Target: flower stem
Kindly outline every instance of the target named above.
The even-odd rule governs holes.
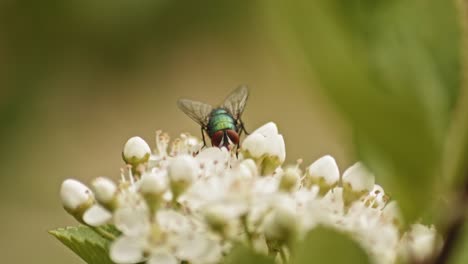
[[[246,214],[242,216],[241,215],[241,219],[244,230],[247,237],[247,240],[248,246],[252,248],[253,240],[252,242],[253,238],[252,233],[249,231],[248,226],[247,220],[247,216]]]
[[[447,229],[446,234],[445,242],[438,256],[434,259],[434,264],[440,264],[447,263],[455,248],[456,248],[456,244],[459,240],[461,233],[465,220],[465,213],[467,208],[468,200],[468,172],[467,174],[466,180],[457,202],[457,208],[456,213],[452,218]]]
[[[289,263],[287,261],[287,256],[285,250],[286,250],[285,246],[281,246],[279,250],[280,256],[283,264]]]

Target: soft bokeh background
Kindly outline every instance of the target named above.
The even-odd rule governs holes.
[[[293,163],[301,157],[304,161],[303,168],[325,153],[335,156],[342,170],[354,161],[351,145],[351,130],[319,90],[305,82],[301,68],[284,56],[281,47],[283,40],[270,31],[282,29],[265,23],[266,12],[257,1],[197,1],[189,2],[142,0],[96,1],[92,0],[52,1],[5,1],[0,3],[0,157],[0,201],[1,215],[0,256],[2,263],[83,263],[78,257],[48,234],[46,230],[77,223],[62,209],[58,195],[59,186],[65,178],[74,177],[88,184],[91,178],[104,175],[117,179],[121,165],[121,149],[127,139],[138,134],[154,146],[155,131],[161,129],[168,132],[173,138],[183,131],[199,136],[199,127],[176,107],[177,98],[186,97],[213,104],[220,103],[226,95],[240,84],[249,84],[250,97],[244,116],[247,129],[252,130],[269,121],[275,121],[285,138],[288,162]]]

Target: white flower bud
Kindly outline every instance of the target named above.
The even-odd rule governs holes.
[[[400,256],[405,260],[414,260],[418,262],[422,262],[427,259],[440,250],[440,244],[437,244],[437,234],[436,230],[433,226],[429,227],[419,224],[413,224],[408,232],[404,234],[401,240],[399,251]]]
[[[253,160],[251,159],[246,159],[241,162],[240,166],[245,169],[248,170],[251,177],[255,177],[257,174],[258,170],[257,166]]]
[[[205,220],[212,230],[218,233],[224,237],[227,237],[231,235],[233,226],[236,222],[236,218],[238,217],[236,210],[231,210],[228,205],[217,204],[213,204],[206,207],[203,211],[203,213]]]
[[[345,204],[348,205],[371,191],[374,187],[375,182],[375,178],[373,174],[365,168],[363,164],[359,162],[357,162],[346,170],[343,175],[342,179],[344,200]]]
[[[129,164],[133,165],[135,167],[139,164],[146,162],[147,162],[150,156],[151,152],[151,150],[148,144],[140,137],[131,137],[126,143],[124,147],[123,154],[123,158],[126,163]]]
[[[403,226],[403,218],[399,207],[397,202],[395,201],[390,201],[390,202],[386,204],[386,205],[382,211],[382,217],[388,222],[392,223],[395,227],[400,228]]]
[[[80,182],[76,180],[72,179],[67,179],[62,183],[60,191],[61,200],[65,210],[75,217],[80,223],[82,220],[83,213],[94,204],[94,198],[93,194],[89,188]]]
[[[107,178],[103,177],[99,177],[94,180],[93,181],[91,185],[97,201],[103,204],[107,204],[112,202],[114,199],[117,192],[117,187],[115,183],[111,180]]]
[[[270,122],[256,130],[244,139],[242,146],[242,151],[245,157],[254,159],[259,164],[260,174],[265,175],[271,174],[279,166],[285,161],[285,144],[282,135],[278,134],[278,130],[276,124],[272,122]]]
[[[143,173],[142,177],[138,183],[138,189],[143,196],[147,203],[152,213],[155,213],[160,203],[163,199],[163,195],[165,194],[168,189],[168,185],[167,176],[165,171],[156,172],[155,171],[151,172]]]
[[[338,167],[334,158],[330,155],[326,155],[316,160],[313,164],[309,166],[306,172],[305,183],[306,187],[310,188],[313,185],[317,185],[320,189],[320,194],[323,195],[338,184],[340,175]]]
[[[174,198],[176,198],[188,188],[192,183],[195,179],[197,175],[199,170],[199,166],[196,160],[192,156],[186,155],[181,155],[174,158],[169,164],[168,170],[168,174],[172,191],[174,195]]]
[[[231,172],[231,176],[243,181],[250,179],[251,179],[257,175],[257,167],[255,163],[252,159],[246,159],[239,163],[238,166],[234,167],[232,171]]]
[[[343,175],[342,181],[344,186],[346,184],[350,186],[353,191],[360,192],[364,191],[368,192],[372,190],[374,187],[375,182],[375,178],[373,174],[369,171],[367,169],[361,162],[357,162],[346,170]]]
[[[278,205],[265,217],[264,224],[265,231],[265,236],[268,240],[272,241],[287,242],[285,243],[291,242],[295,235],[298,227],[297,222],[297,215],[293,208],[290,207],[290,206]]]
[[[162,195],[167,189],[168,188],[167,177],[164,172],[150,172],[148,173],[144,173],[138,183],[139,189],[141,193],[146,194]]]

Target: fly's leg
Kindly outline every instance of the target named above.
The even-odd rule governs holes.
[[[243,124],[242,120],[239,119],[241,126],[241,131],[244,131],[246,135],[250,135],[250,133],[246,131],[248,130],[245,129],[244,122]]]
[[[204,127],[201,127],[201,131],[203,142],[203,144],[202,149],[206,147],[206,144],[204,131]]]

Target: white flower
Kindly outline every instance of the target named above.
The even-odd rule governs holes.
[[[172,145],[171,151],[171,155],[175,156],[181,154],[193,155],[194,154],[200,150],[203,145],[201,141],[195,137],[192,136],[188,134],[180,134],[180,139],[176,139]]]
[[[93,194],[86,186],[75,180],[64,180],[60,192],[65,209],[86,225],[97,227],[110,223],[122,233],[110,245],[110,258],[116,263],[177,264],[183,262],[198,264],[222,263],[235,244],[246,244],[258,253],[278,258],[277,250],[281,248],[287,256],[284,264],[288,262],[292,244],[303,239],[308,232],[318,226],[325,226],[347,234],[361,246],[375,263],[391,264],[400,259],[423,261],[435,250],[440,250],[436,229],[416,224],[406,234],[401,234],[403,221],[396,201],[390,201],[382,186],[375,184],[375,177],[361,163],[357,163],[346,170],[341,177],[335,159],[328,155],[320,158],[302,172],[300,160],[296,165],[281,166],[286,158],[284,141],[275,124],[270,122],[246,137],[238,154],[224,148],[210,147],[200,150],[202,141],[185,133],[171,142],[168,135],[158,131],[156,135],[156,147],[153,154],[143,139],[135,137],[129,140],[124,149],[124,158],[129,164],[122,171],[121,181],[117,184],[102,176],[92,182]]]
[[[151,227],[150,220],[150,211],[142,196],[138,193],[128,190],[119,195],[119,207],[115,210],[114,215],[114,223],[117,228],[125,235],[130,236],[139,236],[145,234],[149,231]]]
[[[127,229],[121,230],[125,234],[120,237],[111,245],[110,254],[113,261],[117,263],[137,263],[145,260],[149,263],[178,263],[182,260],[188,261],[192,263],[214,263],[220,260],[221,254],[221,248],[215,240],[209,238],[206,232],[201,232],[194,222],[189,218],[179,213],[172,210],[160,210],[152,223],[150,223],[149,215],[145,216],[141,215],[137,218],[144,218],[148,220],[148,223],[140,223],[139,226],[145,226],[145,231],[139,234],[129,233]],[[135,225],[135,220],[129,220],[133,217],[129,214],[124,218],[127,225]]]
[[[72,179],[67,179],[62,183],[60,191],[61,200],[64,207],[66,211],[73,215],[77,220],[82,221],[82,215],[87,209],[93,205],[94,201],[94,196],[90,189],[79,181]]]
[[[256,130],[246,137],[242,144],[242,150],[245,156],[254,159],[259,164],[260,174],[265,175],[271,174],[279,166],[285,161],[285,145],[283,137],[278,132],[276,124],[272,122],[269,122]]]
[[[131,137],[126,143],[123,150],[123,158],[125,162],[134,166],[136,166],[141,163],[147,162],[149,158],[151,153],[151,150],[148,144],[140,137]]]
[[[201,151],[195,158],[200,165],[201,175],[205,177],[209,177],[219,175],[223,173],[228,167],[230,163],[230,154],[226,148],[211,147],[207,147]]]

